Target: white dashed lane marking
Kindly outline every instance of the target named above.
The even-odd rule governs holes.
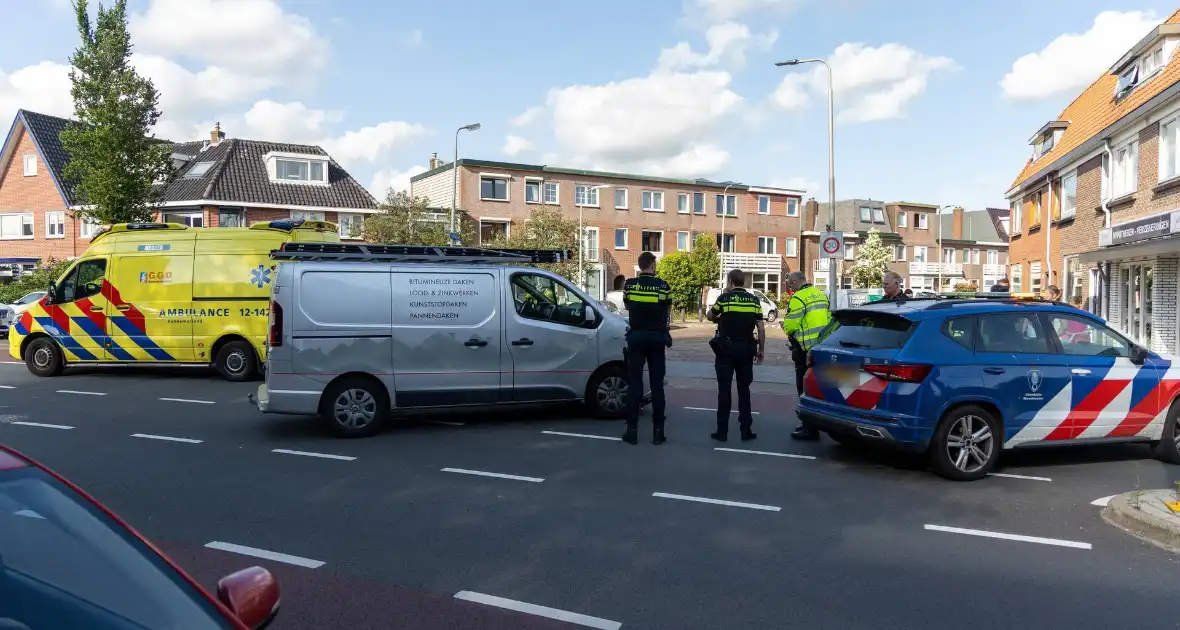
[[[154,440],[164,441],[193,444],[199,444],[203,442],[202,440],[188,438],[168,436],[136,433],[137,434],[131,434],[131,437]]]
[[[68,394],[75,395],[98,396],[105,396],[108,394],[101,392],[80,391],[76,390],[56,390],[56,393]]]
[[[1030,476],[1014,474],[996,473],[988,473],[988,476],[993,477],[1007,478],[1016,479],[1037,481],[1048,482],[1052,482],[1051,478],[1035,476]]]
[[[612,441],[621,441],[621,438],[616,437],[588,434],[575,433],[556,431],[545,430],[540,432],[547,435],[592,439]]]
[[[988,531],[936,525],[926,524],[924,530],[959,534],[989,538],[1031,543],[1087,550],[1092,549],[1092,545],[1088,543],[1056,539]]]
[[[14,386],[4,385],[0,385],[0,389],[12,390],[17,388]]]
[[[212,541],[203,546],[207,548],[263,559],[314,569],[322,567],[326,562],[257,548],[218,541]]]
[[[743,454],[789,458],[809,460],[817,460],[815,456],[804,455],[788,453],[773,452],[716,447],[715,451]]]
[[[331,454],[293,450],[283,449],[271,449],[273,453],[292,455],[316,458],[329,459],[347,461],[353,461],[357,459],[356,457]]]
[[[7,424],[31,427],[65,430],[71,430],[75,428],[73,426],[43,423],[23,421],[11,421]]]
[[[652,494],[653,497],[703,503],[716,505],[777,512],[781,511],[780,507],[774,506],[732,501],[667,493],[656,492]]]
[[[692,407],[683,407],[687,410],[699,411],[703,411],[716,413],[718,409],[714,408]],[[751,411],[751,415],[758,415],[761,413],[756,411]],[[730,414],[735,414],[740,413],[736,410],[732,410]]]
[[[618,622],[557,609],[470,591],[461,591],[453,596],[458,599],[561,621],[599,630],[618,630],[623,625]]]
[[[206,404],[214,404],[216,403],[213,401],[190,399],[161,397],[157,400],[164,401],[183,403]]]
[[[499,473],[464,469],[448,468],[441,469],[442,472],[448,472],[453,473],[488,477],[528,482],[537,483],[544,482],[543,478],[530,477]]]

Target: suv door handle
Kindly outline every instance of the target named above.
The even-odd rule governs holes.
[[[529,346],[533,345],[533,341],[527,338],[523,338],[511,342],[511,345],[516,346]]]
[[[1083,368],[1072,368],[1071,373],[1075,375],[1091,375],[1091,370]]]
[[[465,342],[465,346],[470,348],[479,347],[484,347],[488,345],[488,341],[472,338]]]
[[[986,373],[995,375],[1002,374],[1006,371],[1002,368],[996,367],[989,367],[982,370]]]

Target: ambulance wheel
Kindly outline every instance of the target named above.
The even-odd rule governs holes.
[[[232,382],[241,382],[253,380],[256,376],[258,371],[258,362],[257,355],[252,345],[247,342],[239,340],[227,343],[221,347],[215,358],[214,364],[217,371],[226,379]]]
[[[988,411],[973,405],[965,405],[949,411],[939,424],[931,441],[929,457],[934,472],[947,479],[958,481],[970,481],[984,478],[994,467],[999,457],[1002,444],[1002,431],[999,422]]]
[[[25,350],[25,362],[30,372],[40,377],[51,377],[59,375],[64,367],[63,355],[56,343],[47,337],[41,337],[32,341]]]
[[[1160,440],[1154,444],[1154,454],[1156,458],[1166,463],[1175,464],[1180,464],[1180,399],[1176,399],[1171,405],[1165,422]]]
[[[373,378],[359,377],[345,377],[332,384],[325,392],[321,400],[320,414],[328,423],[330,428],[338,437],[347,438],[367,437],[379,432],[387,421],[390,411],[389,397],[384,387]]]
[[[587,384],[585,400],[589,413],[595,418],[616,420],[625,418],[627,413],[627,398],[629,394],[628,388],[627,377],[622,365],[608,365],[597,370],[592,376]]]

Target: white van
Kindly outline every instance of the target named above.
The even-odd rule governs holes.
[[[768,322],[773,322],[778,316],[778,308],[777,304],[761,291],[756,289],[747,288],[746,290],[757,298],[760,304],[764,320]],[[716,288],[710,288],[707,293],[706,298],[706,310],[711,309],[714,304],[722,292],[722,289]]]
[[[287,243],[271,257],[290,262],[279,266],[272,292],[265,382],[251,398],[263,413],[321,415],[339,436],[368,436],[379,430],[393,409],[463,407],[583,401],[594,416],[615,419],[625,417],[627,390],[624,356],[627,323],[557,274],[524,264],[562,260],[565,252],[321,243]]]

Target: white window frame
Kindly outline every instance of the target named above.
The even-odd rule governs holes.
[[[915,227],[918,229],[929,229],[928,222],[929,215],[925,213],[918,212],[914,214],[915,218]]]
[[[719,199],[722,199],[722,208],[723,212],[716,212],[716,216],[735,217],[737,216],[737,212],[736,195],[730,194],[715,194],[714,199],[715,211],[717,210],[716,206]]]
[[[600,228],[591,226],[585,226],[583,232],[583,241],[582,246],[586,261],[599,261],[600,237]],[[593,232],[594,247],[590,247],[589,236]]]
[[[886,224],[884,209],[875,207],[872,209],[872,213],[873,223],[878,224]]]
[[[971,248],[971,257],[970,264],[976,265],[981,264],[981,250],[978,248]]]
[[[663,254],[665,245],[664,240],[665,234],[664,230],[658,229],[641,229],[641,238],[640,247],[641,251],[649,251],[654,254]],[[652,249],[650,250],[644,249],[643,245],[644,237],[648,234],[660,234],[659,242],[660,248],[659,250]]]
[[[337,216],[337,221],[339,238],[343,240],[363,240],[363,223],[366,215],[359,213],[350,213],[340,212]],[[358,228],[357,235],[350,235],[346,229],[346,224],[355,222]]]
[[[904,244],[896,244],[894,247],[894,252],[895,262],[906,262],[907,258],[907,246]]]
[[[328,185],[329,173],[329,165],[327,159],[312,159],[308,157],[299,157],[282,155],[272,157],[272,170],[270,174],[273,181],[277,183],[312,185]],[[301,163],[307,166],[308,179],[278,178],[278,166],[279,162]],[[312,179],[312,164],[317,164],[321,166],[322,179]],[[205,172],[198,175],[193,175],[194,178],[204,176],[213,163],[209,161],[210,167],[206,167]],[[200,162],[196,165],[204,164],[206,162]]]
[[[913,246],[914,254],[913,262],[922,263],[928,263],[928,246],[915,245]]]
[[[794,257],[798,256],[798,240],[794,237],[784,237],[784,256],[789,257]]]
[[[641,203],[643,211],[648,212],[664,212],[664,195],[663,191],[651,190],[643,190],[641,193]],[[658,205],[656,202],[658,199]]]
[[[687,231],[677,231],[676,233],[677,243],[676,241],[677,251],[690,251],[692,245],[691,232]],[[684,246],[681,245],[681,238],[684,237]]]
[[[1144,83],[1157,74],[1165,67],[1164,56],[1164,47],[1161,43],[1149,52],[1142,55],[1140,62],[1141,66],[1140,71],[1139,83]],[[1150,64],[1155,59],[1154,65]]]
[[[483,232],[482,227],[484,224],[495,225],[505,225],[505,239],[510,238],[512,224],[511,220],[506,218],[480,217],[477,222],[477,239],[480,245],[484,245],[483,238]]]
[[[1023,218],[1023,213],[1024,201],[1022,199],[1013,203],[1011,207],[1011,234],[1019,234],[1022,232]]]
[[[955,254],[956,250],[952,247],[943,247],[942,250],[941,262],[945,263],[954,264],[956,255]]]
[[[45,239],[59,239],[64,238],[65,221],[66,211],[45,211]],[[53,230],[55,225],[60,229]]]
[[[37,175],[38,167],[36,155],[31,153],[23,155],[22,166],[23,164],[23,176],[28,177],[32,177]]]
[[[865,223],[872,223],[873,207],[869,206],[859,206],[859,218],[860,222]]]
[[[78,225],[78,238],[91,238],[98,234],[104,226],[91,217],[87,216],[86,217],[77,219],[76,222]]]
[[[715,241],[720,240],[718,251],[722,253],[736,253],[737,249],[736,244],[736,235],[731,232],[726,234],[717,233],[716,236]],[[728,249],[726,247],[726,243],[732,243],[732,248]]]
[[[523,199],[526,204],[543,204],[544,184],[543,178],[529,177],[524,178],[524,195]],[[529,194],[528,194],[530,185],[535,186],[537,194],[535,200],[531,201],[529,199]]]
[[[677,200],[677,214],[689,214],[691,211],[691,195],[688,193],[678,193]]]
[[[1018,293],[1023,292],[1023,269],[1022,264],[1011,265],[1009,277],[1011,293]]]
[[[777,254],[777,239],[772,236],[757,236],[757,246],[759,254]],[[768,251],[763,251],[763,243],[769,243]]]
[[[1180,113],[1161,121],[1159,129],[1159,151],[1158,181],[1161,182],[1180,177]],[[1170,139],[1165,136],[1171,135]]]
[[[34,214],[31,212],[6,212],[0,214],[0,218],[18,217],[19,234],[15,236],[6,236],[0,231],[0,240],[31,240],[35,238],[35,225]],[[28,227],[28,235],[24,234],[26,224]]]
[[[542,204],[556,205],[560,205],[560,183],[556,182],[544,181],[542,188]],[[554,191],[551,199],[549,193],[550,190]]]
[[[1044,288],[1043,279],[1041,278],[1042,270],[1042,266],[1040,262],[1031,262],[1029,266],[1030,277],[1029,275],[1030,285],[1029,290],[1035,293],[1038,292]]]
[[[692,193],[691,210],[692,213],[698,216],[703,216],[707,215],[707,193],[701,191]],[[700,209],[699,213],[696,209],[696,200],[699,196],[701,200]]]
[[[771,201],[769,196],[763,195],[758,195],[758,208],[757,213],[760,215],[770,215],[770,205]]]
[[[614,208],[617,210],[629,210],[629,193],[628,189],[620,187],[616,187],[613,191]],[[622,193],[623,197],[622,205],[619,204],[619,194]]]
[[[485,173],[479,174],[479,199],[482,201],[507,202],[511,202],[511,183],[512,179],[509,175]],[[484,180],[503,180],[505,184],[505,198],[484,197],[483,190],[482,184]]]
[[[1110,199],[1117,199],[1137,192],[1139,168],[1138,163],[1139,145],[1137,140],[1133,140],[1117,147],[1112,150],[1113,160],[1112,158],[1108,176],[1110,187]]]
[[[615,228],[613,243],[614,249],[619,250],[629,250],[629,228]],[[622,247],[618,245],[620,232],[621,231],[624,242]]]
[[[324,212],[320,211],[300,211],[294,210],[290,212],[290,219],[293,221],[299,220],[312,221],[326,221],[326,216]]]
[[[575,206],[586,207],[599,208],[599,193],[601,189],[595,187],[591,185],[575,185]],[[584,201],[581,203],[578,202],[579,191]]]
[[[205,217],[203,212],[199,211],[188,211],[184,212],[160,212],[160,221],[167,222],[166,218],[183,219],[183,224],[189,227],[205,227]],[[197,226],[192,225],[193,219],[199,219],[201,225]]]
[[[991,265],[998,265],[999,251],[994,249],[986,250],[985,258],[986,264]]]
[[[1078,178],[1077,171],[1075,170],[1066,174],[1061,178],[1058,196],[1060,207],[1059,218],[1064,219],[1070,218],[1076,216],[1077,202],[1077,182]],[[1070,202],[1070,195],[1069,191],[1072,187],[1072,202]]]
[[[855,259],[855,251],[856,247],[855,243],[849,242],[844,242],[844,260],[850,260]]]
[[[790,217],[794,217],[798,216],[799,210],[799,200],[794,198],[788,198],[787,203],[786,216]]]
[[[897,214],[897,228],[907,228],[907,213],[903,211],[899,211]]]

